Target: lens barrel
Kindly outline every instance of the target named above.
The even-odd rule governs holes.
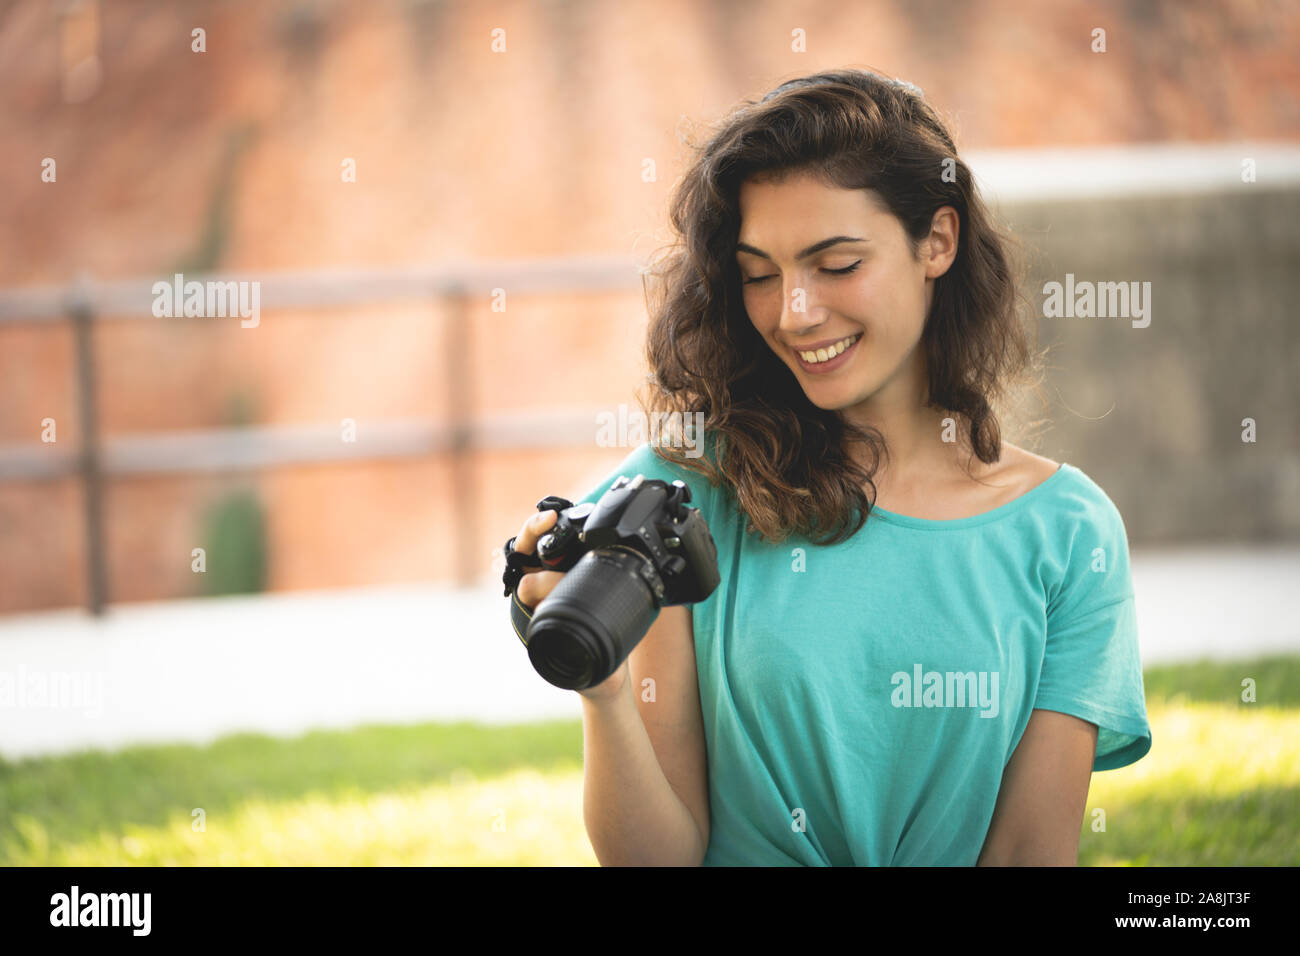
[[[583,555],[536,610],[528,629],[527,652],[536,671],[548,682],[563,689],[583,690],[608,678],[628,656],[660,612],[652,590],[642,574],[648,559],[632,550],[620,547],[595,549]]]

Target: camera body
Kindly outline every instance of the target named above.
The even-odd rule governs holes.
[[[536,558],[542,568],[566,573],[557,586],[537,607],[522,637],[535,669],[552,684],[567,689],[585,689],[609,678],[644,636],[663,606],[695,603],[708,597],[720,583],[716,545],[700,510],[686,506],[691,499],[688,486],[680,479],[669,483],[637,474],[633,479],[621,475],[597,502],[573,505],[564,499],[549,497],[539,503],[539,510],[559,510],[554,527],[538,541]]]

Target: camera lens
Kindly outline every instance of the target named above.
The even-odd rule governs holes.
[[[641,640],[660,611],[641,570],[649,560],[628,548],[596,549],[585,554],[538,607],[528,629],[528,650],[534,669],[551,684],[566,689],[581,690],[607,680]]]
[[[543,621],[540,629],[535,625],[530,631],[528,651],[535,670],[552,684],[567,689],[582,689],[598,682],[594,676],[602,656],[595,640],[582,624],[575,621],[559,622]]]
[[[557,675],[567,682],[577,683],[588,677],[593,663],[592,657],[579,642],[571,639],[563,639],[563,632],[556,632],[562,637],[553,641],[546,658]]]

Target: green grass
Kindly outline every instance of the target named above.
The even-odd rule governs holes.
[[[1206,661],[1145,671],[1144,680],[1153,740],[1152,750],[1134,765],[1093,774],[1080,844],[1079,865],[1252,866],[1294,866],[1300,863],[1300,657],[1288,656],[1228,662]],[[1255,703],[1242,702],[1243,679],[1253,679]],[[1105,812],[1105,832],[1093,829],[1098,807]]]
[[[238,734],[205,746],[153,746],[0,763],[0,865],[595,865],[582,822],[581,724],[575,720],[497,727],[460,723],[315,732],[289,740]],[[1154,747],[1145,758],[1126,768],[1093,774],[1080,846],[1080,865],[1297,865],[1300,853],[1300,656],[1224,664],[1219,662],[1150,669],[1145,676]],[[1257,703],[1240,702],[1241,680],[1255,678]],[[1096,809],[1104,811],[1105,830],[1093,829]],[[195,808],[203,809],[202,829],[195,827]]]
[[[12,865],[319,865],[596,863],[581,823],[582,741],[579,721],[550,722],[489,728],[468,723],[313,732],[288,741],[250,733],[226,737],[208,746],[154,746],[0,763],[0,863]],[[195,808],[203,810],[202,830],[196,829]]]

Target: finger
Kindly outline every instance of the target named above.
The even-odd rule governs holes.
[[[553,589],[560,578],[564,577],[563,572],[549,571],[536,571],[524,576],[517,586],[516,593],[521,602],[535,608]]]
[[[551,510],[546,510],[530,516],[521,527],[515,539],[514,550],[526,554],[533,554],[539,537],[552,527],[558,518],[558,512]]]

